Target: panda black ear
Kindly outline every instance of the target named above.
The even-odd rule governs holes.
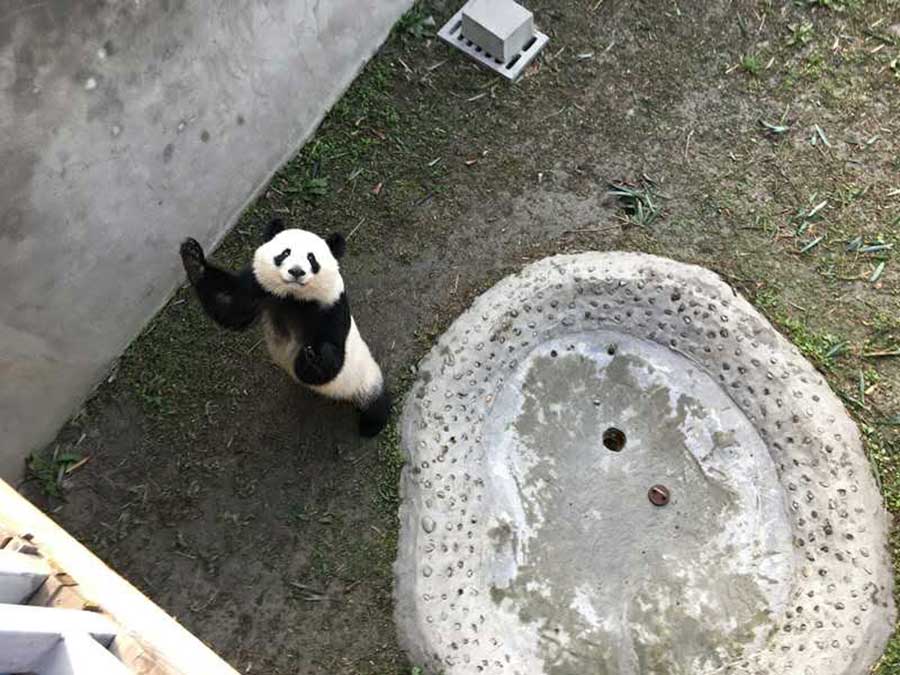
[[[331,252],[335,259],[340,259],[346,253],[346,241],[343,235],[337,231],[328,235],[326,242],[328,245]]]
[[[266,227],[264,234],[264,241],[267,242],[274,238],[279,233],[285,229],[285,224],[282,218],[273,218]]]

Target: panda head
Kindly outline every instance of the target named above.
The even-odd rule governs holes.
[[[336,232],[324,239],[311,232],[298,229],[285,229],[281,221],[273,221],[267,232],[267,241],[255,251],[252,271],[258,283],[268,292],[278,297],[292,297],[299,300],[316,301],[325,305],[331,305],[338,301],[344,290],[343,282],[339,269],[338,259],[344,254],[346,246],[343,236]]]

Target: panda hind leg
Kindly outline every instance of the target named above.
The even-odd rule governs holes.
[[[366,403],[362,405],[357,405],[360,414],[359,423],[359,431],[362,436],[369,438],[377,436],[386,426],[390,418],[392,403],[390,394],[387,388],[382,388],[377,396]]]

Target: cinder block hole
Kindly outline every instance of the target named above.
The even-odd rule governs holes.
[[[625,446],[627,438],[624,432],[614,427],[609,427],[603,434],[603,445],[609,450],[613,452],[620,452]]]
[[[459,22],[455,23],[450,32],[451,35],[456,33],[461,30],[462,25],[462,21],[457,21]]]
[[[515,65],[521,58],[522,54],[521,53],[517,55],[506,65],[506,70],[511,70]]]
[[[527,52],[534,46],[537,41],[537,36],[534,36],[529,40],[523,48],[522,51],[523,53]]]

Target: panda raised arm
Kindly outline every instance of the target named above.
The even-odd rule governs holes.
[[[251,265],[236,275],[208,263],[199,244],[191,238],[182,244],[181,255],[189,279],[209,316],[225,328],[245,329],[261,316],[266,343],[272,359],[297,381],[322,395],[353,403],[360,412],[360,433],[373,437],[385,427],[390,415],[391,402],[381,370],[361,336],[353,319],[338,262],[347,248],[343,236],[335,232],[326,239],[308,231],[286,228],[281,220],[274,220],[267,230],[265,243],[256,250]]]
[[[192,237],[182,243],[180,250],[182,261],[188,277],[208,315],[219,324],[228,329],[243,330],[249,327],[259,315],[264,294],[253,276],[252,268],[248,267],[236,274],[221,269],[207,262],[202,246]]]

